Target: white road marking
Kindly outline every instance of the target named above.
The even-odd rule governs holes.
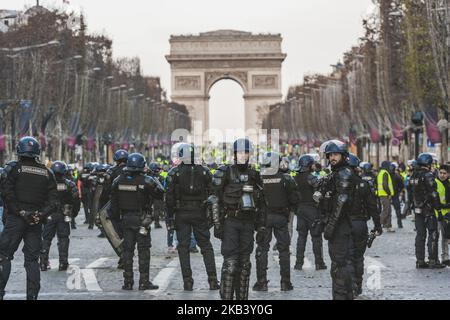
[[[179,261],[178,259],[174,259],[174,260],[167,264],[166,267],[161,270],[153,280],[154,284],[159,286],[159,290],[147,290],[144,292],[150,294],[154,295],[157,295],[166,290],[170,282],[170,280],[177,269],[179,265]]]
[[[111,258],[103,257],[98,259],[86,266],[86,269],[94,269],[99,268],[107,261],[111,260]]]
[[[380,260],[369,256],[365,256],[365,268],[369,267],[370,266],[375,266],[379,267],[383,269],[388,269]]]

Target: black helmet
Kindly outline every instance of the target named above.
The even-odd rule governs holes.
[[[146,161],[144,156],[142,154],[138,153],[133,153],[128,156],[126,169],[127,171],[136,172],[144,172],[145,170]]]
[[[54,173],[54,174],[65,175],[67,172],[68,168],[65,162],[61,161],[56,161],[52,164],[51,169]]]
[[[431,166],[433,163],[433,158],[431,154],[425,153],[423,153],[419,155],[417,159],[417,165],[422,166]]]
[[[20,139],[17,145],[16,150],[18,156],[24,157],[35,158],[39,156],[41,151],[40,146],[40,145],[36,139],[32,137],[27,136]]]
[[[361,162],[360,164],[360,168],[366,173],[368,173],[372,171],[372,164],[368,162]]]
[[[357,168],[359,165],[361,161],[360,160],[357,156],[351,153],[350,153],[348,157],[348,163],[350,167]]]
[[[346,156],[348,155],[348,145],[338,140],[332,140],[327,142],[324,152],[328,158],[328,156],[333,153],[338,153],[343,155]]]
[[[96,164],[94,169],[93,171],[94,173],[105,172],[109,169],[109,165],[107,164]]]
[[[316,162],[315,161],[313,157],[309,155],[304,155],[299,158],[299,172],[306,172],[310,170],[311,170],[312,165]]]
[[[253,149],[250,140],[241,138],[236,140],[233,145],[233,151],[234,153],[238,152],[242,152],[242,151],[251,153]]]
[[[273,151],[269,152],[266,152],[263,154],[262,161],[261,165],[264,167],[271,167],[272,163],[273,163],[278,166],[281,160],[281,156],[278,152],[274,152]]]
[[[117,162],[120,161],[126,161],[129,155],[127,151],[125,150],[119,149],[121,150],[118,150],[114,153],[113,160]]]
[[[83,168],[84,171],[91,172],[94,170],[94,164],[91,162],[89,162],[85,164]]]
[[[391,162],[389,161],[383,161],[381,164],[381,168],[386,170],[389,171],[391,166]]]
[[[150,171],[155,174],[159,173],[161,171],[161,167],[158,163],[152,162],[149,166]]]

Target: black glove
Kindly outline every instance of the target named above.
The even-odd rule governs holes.
[[[214,228],[214,236],[218,239],[222,240],[223,239],[223,235],[224,231],[221,225],[215,225]]]
[[[46,216],[41,212],[37,211],[32,214],[32,223],[29,225],[37,225],[41,223],[45,222],[46,218]]]
[[[265,238],[266,234],[266,229],[265,227],[262,227],[258,228],[256,235],[256,241],[257,243],[261,243]]]
[[[34,224],[34,220],[33,215],[36,213],[29,211],[22,210],[19,212],[19,216],[23,218],[27,224],[32,225]]]
[[[383,232],[383,230],[381,224],[377,225],[375,225],[373,230],[371,231],[377,233],[378,236],[382,234]]]

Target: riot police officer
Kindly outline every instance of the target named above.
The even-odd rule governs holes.
[[[433,158],[430,154],[424,153],[417,158],[417,167],[411,178],[414,206],[416,234],[415,244],[416,254],[416,268],[442,268],[446,267],[438,259],[438,242],[439,238],[438,225],[438,219],[441,220],[442,218],[439,195],[437,191],[437,187],[434,175],[430,172],[433,162]],[[429,263],[425,262],[425,243],[427,236],[428,231],[428,249]],[[437,218],[434,213],[434,209],[438,211]]]
[[[90,213],[92,202],[92,197],[91,188],[92,180],[90,177],[91,173],[94,169],[94,164],[90,162],[85,164],[83,168],[82,172],[80,176],[81,186],[81,202],[82,202],[85,215],[85,219],[84,224],[89,224],[89,229],[93,229],[94,217],[91,218],[91,211]]]
[[[213,220],[215,227],[214,233],[217,238],[222,239],[221,252],[224,258],[222,269],[222,273],[220,293],[223,300],[232,300],[234,295],[237,300],[247,300],[251,267],[250,257],[255,243],[253,237],[255,229],[261,234],[265,230],[266,220],[266,212],[262,190],[262,183],[259,173],[250,167],[249,163],[252,147],[249,139],[238,139],[233,143],[234,159],[234,164],[219,167],[214,176],[213,182],[215,187],[215,194],[219,200],[219,217],[215,213]]]
[[[70,223],[73,216],[79,211],[80,205],[80,201],[77,188],[74,182],[65,178],[67,171],[67,165],[63,162],[57,161],[52,164],[51,169],[56,177],[58,200],[58,208],[53,214],[49,216],[43,230],[42,238],[43,238],[40,260],[41,271],[47,271],[49,264],[49,253],[52,240],[56,234],[58,239],[59,263],[59,271],[66,271],[69,265],[68,260],[69,247]]]
[[[351,226],[351,222],[349,214],[351,211],[351,198],[354,188],[354,175],[353,170],[348,167],[348,152],[347,145],[337,140],[332,140],[325,143],[325,154],[331,166],[332,172],[325,180],[320,192],[323,196],[321,201],[324,230],[324,238],[328,240],[329,254],[332,262],[330,271],[332,280],[332,297],[336,300],[346,300],[353,299],[352,276],[352,263],[350,251],[352,247]]]
[[[108,173],[107,173],[110,168],[109,164],[97,164],[91,174],[89,179],[91,180],[91,193],[93,194],[90,212],[94,222],[97,217],[98,211],[102,208],[108,203],[109,199],[109,193],[107,189],[105,193],[105,185],[108,185],[109,177]],[[97,236],[100,238],[104,238],[106,237],[102,229],[100,227],[100,234]]]
[[[350,213],[353,245],[352,254],[354,277],[354,296],[359,296],[362,292],[362,285],[364,270],[364,254],[367,248],[368,234],[367,219],[372,218],[374,225],[372,232],[375,235],[381,235],[383,231],[380,221],[380,215],[378,210],[376,197],[368,182],[364,180],[355,173],[354,180],[355,190],[353,196],[351,209]],[[350,153],[348,163],[351,168],[355,171],[359,166],[360,162],[359,158]]]
[[[161,224],[160,223],[160,217],[162,217],[165,215],[164,212],[165,208],[164,207],[164,201],[162,200],[155,200],[153,204],[153,209],[154,225],[156,229],[158,229],[162,228]],[[150,175],[156,179],[158,179],[163,186],[164,184],[164,179],[160,174],[162,169],[160,165],[157,163],[151,163],[149,167],[149,175]]]
[[[138,153],[129,154],[126,167],[123,171],[121,175],[114,180],[111,193],[111,210],[112,214],[111,219],[121,221],[124,239],[123,246],[124,274],[124,284],[122,289],[127,290],[132,290],[134,285],[133,262],[134,251],[137,243],[140,276],[139,285],[139,290],[153,290],[158,289],[158,286],[152,284],[149,280],[151,238],[150,236],[151,212],[152,199],[157,198],[161,199],[164,193],[164,189],[158,181],[151,177],[144,174],[146,162],[144,156]]]
[[[267,217],[266,228],[257,235],[256,261],[257,281],[253,287],[253,291],[267,291],[267,277],[268,253],[273,232],[277,242],[277,248],[279,252],[279,258],[281,281],[281,291],[288,291],[293,290],[293,286],[290,280],[290,250],[289,252],[290,240],[288,226],[291,208],[295,208],[298,202],[297,187],[294,179],[290,176],[288,164],[281,166],[282,159],[279,153],[275,152],[266,152],[262,160],[261,177],[263,184],[263,192],[266,203],[267,211]]]
[[[218,290],[219,288],[213,248],[210,239],[210,222],[207,218],[205,203],[212,192],[212,176],[208,168],[194,163],[194,147],[189,144],[183,143],[178,146],[178,158],[181,163],[169,171],[167,178],[167,191],[166,195],[167,213],[167,222],[169,226],[169,230],[175,227],[178,243],[177,247],[184,284],[184,290],[189,291],[193,291],[193,283],[192,272],[190,262],[190,253],[189,248],[192,231],[201,250],[207,273],[210,290]]]
[[[105,175],[106,179],[103,186],[103,189],[101,198],[102,202],[100,205],[102,205],[104,201],[109,201],[111,193],[112,184],[117,177],[121,174],[126,166],[127,160],[129,155],[126,150],[121,149],[114,152],[113,159],[116,164],[112,167],[107,170]],[[112,220],[113,225],[118,235],[122,239],[123,237],[123,232],[120,224],[116,220]],[[122,257],[119,258],[117,269],[124,269],[123,261]],[[101,208],[99,205],[98,209],[100,210]],[[111,212],[108,213],[111,215]]]
[[[27,300],[36,300],[40,289],[40,280],[39,257],[42,241],[42,223],[57,207],[57,193],[54,173],[38,161],[40,153],[40,146],[36,139],[29,137],[23,137],[17,145],[17,153],[19,160],[8,163],[5,169],[7,175],[3,188],[3,195],[8,211],[8,215],[5,228],[0,238],[0,299],[3,299],[6,285],[8,281],[11,269],[11,261],[21,241],[24,240],[24,265],[27,276]]]
[[[376,194],[376,177],[373,173],[373,168],[371,163],[367,162],[360,162],[359,168],[360,166],[361,170],[361,178],[368,183],[370,187],[373,194]]]
[[[294,267],[297,270],[301,270],[304,262],[304,254],[307,240],[308,232],[311,234],[316,270],[322,270],[327,269],[323,259],[322,229],[320,222],[320,213],[313,197],[315,192],[318,191],[322,181],[317,175],[313,174],[313,167],[315,160],[311,155],[304,155],[299,158],[299,170],[294,178],[297,185],[299,196],[299,205],[297,211],[297,229],[298,233],[297,246],[297,256],[296,263]]]

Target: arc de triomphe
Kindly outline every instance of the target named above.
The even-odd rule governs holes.
[[[203,131],[209,128],[209,93],[212,86],[217,82],[223,79],[231,79],[239,83],[243,90],[245,103],[245,130],[252,129],[260,129],[262,118],[267,111],[270,104],[279,103],[282,97],[281,76],[281,66],[286,57],[281,48],[282,38],[280,34],[254,34],[247,32],[228,30],[219,30],[195,35],[170,36],[170,55],[165,56],[171,67],[172,101],[186,105],[193,121],[202,121]]]

